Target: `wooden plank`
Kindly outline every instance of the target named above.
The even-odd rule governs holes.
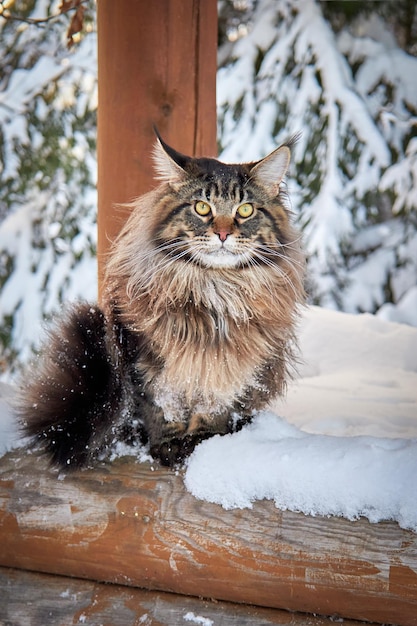
[[[153,592],[123,586],[102,584],[95,582],[10,569],[0,568],[0,623],[36,626],[56,626],[60,624],[74,624],[81,623],[86,625],[109,624],[113,626],[137,626],[141,624],[148,626],[183,626],[187,624],[197,624],[209,626],[305,626],[329,626],[334,623],[330,619],[302,614],[297,614],[274,609],[260,608],[175,595],[161,592]],[[359,626],[361,622],[346,620],[344,626]]]
[[[150,156],[155,139],[152,126],[156,124],[164,139],[177,149],[190,155],[217,155],[216,132],[217,11],[217,0],[159,0],[155,2],[147,0],[99,0],[97,16],[98,34],[98,230],[98,259],[100,276],[110,242],[115,238],[128,213],[127,209],[115,208],[114,204],[128,202],[154,187],[152,163]]]
[[[16,450],[0,461],[0,565],[104,581],[150,589],[289,610],[410,626],[417,624],[417,535],[391,523],[369,524],[365,519],[354,523],[338,518],[321,519],[278,510],[268,501],[256,503],[252,509],[225,511],[221,507],[197,500],[184,490],[182,474],[125,459],[93,469],[66,475],[47,468],[45,459]]]

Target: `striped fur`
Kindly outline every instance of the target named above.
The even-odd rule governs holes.
[[[142,438],[149,441],[152,453],[164,463],[172,465],[189,453],[198,441],[213,434],[231,432],[252,417],[253,412],[265,406],[275,396],[283,393],[294,364],[295,326],[303,299],[304,259],[300,249],[299,236],[291,224],[282,180],[289,164],[291,141],[255,164],[227,165],[213,159],[192,159],[177,152],[158,139],[155,158],[161,185],[131,204],[132,213],[113,246],[107,263],[102,308],[79,305],[66,317],[48,343],[41,370],[28,385],[20,409],[26,432],[44,444],[55,464],[77,467],[89,462],[114,439],[132,435],[132,423]]]

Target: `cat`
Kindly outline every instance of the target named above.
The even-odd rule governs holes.
[[[295,331],[300,309],[304,302],[304,259],[299,234],[291,223],[284,180],[289,165],[293,138],[259,161],[241,164],[226,164],[213,158],[190,158],[167,145],[158,134],[153,154],[159,186],[130,204],[132,212],[110,250],[105,272],[101,305],[75,303],[51,332],[41,356],[22,386],[19,413],[24,432],[35,444],[40,442],[53,465],[69,469],[90,465],[118,440],[147,442],[152,456],[164,465],[173,466],[183,461],[205,437],[237,431],[274,398],[283,394],[295,363]]]

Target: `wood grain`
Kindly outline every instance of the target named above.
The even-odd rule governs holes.
[[[364,520],[353,523],[337,518],[316,518],[279,510],[269,501],[256,503],[252,509],[225,511],[221,507],[198,500],[185,491],[181,474],[124,458],[96,469],[65,475],[48,469],[44,459],[20,450],[4,456],[0,463],[0,565],[182,594],[283,609],[408,626],[417,624],[417,535],[392,523],[371,524]]]
[[[275,609],[260,608],[182,596],[160,592],[153,592],[116,585],[106,585],[95,582],[10,569],[0,568],[0,624],[22,626],[26,624],[33,626],[63,626],[80,623],[90,626],[101,624],[107,626],[183,626],[187,624],[205,624],[215,626],[330,626],[335,624],[329,619],[287,612]],[[359,626],[360,622],[347,620],[343,626]]]
[[[98,39],[98,256],[100,276],[107,251],[130,211],[114,205],[128,202],[153,188],[155,184],[151,154],[155,139],[152,125],[156,124],[164,140],[180,151],[190,155],[217,156],[216,125],[217,17],[217,0],[117,0],[99,0],[97,13]]]

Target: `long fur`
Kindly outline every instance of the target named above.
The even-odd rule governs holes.
[[[120,373],[108,353],[106,334],[106,321],[101,310],[88,304],[81,304],[70,310],[57,327],[50,332],[41,363],[41,369],[36,368],[30,379],[25,381],[19,412],[26,434],[43,443],[53,463],[62,466],[83,466],[89,456],[89,446],[94,434],[101,432],[99,439],[103,440],[120,410],[123,396]]]
[[[283,393],[295,361],[295,326],[303,295],[304,261],[297,232],[291,227],[282,178],[288,165],[291,141],[258,163],[228,166],[212,159],[192,159],[176,152],[160,140],[156,148],[158,173],[163,183],[131,204],[132,213],[113,246],[107,264],[101,308],[82,303],[73,308],[50,335],[40,368],[25,386],[20,412],[25,432],[44,446],[54,464],[67,467],[84,466],[115,440],[134,434],[150,442],[151,452],[164,463],[171,465],[186,456],[201,439],[216,433],[233,432],[274,397]],[[220,254],[220,266],[211,263],[212,248],[218,246],[216,222],[226,226],[231,236],[224,246],[228,251],[229,266]],[[260,206],[255,220],[240,220],[235,207],[255,200]],[[193,208],[194,197],[210,204],[212,217],[197,217]]]

